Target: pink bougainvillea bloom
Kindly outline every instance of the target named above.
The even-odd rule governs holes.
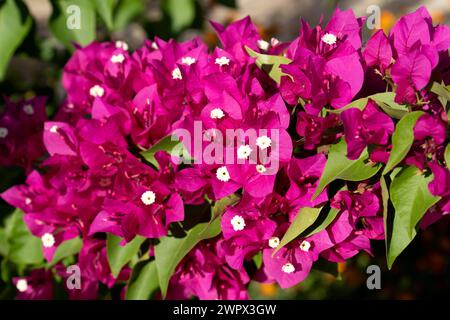
[[[286,198],[290,201],[292,206],[296,208],[295,215],[300,207],[313,207],[325,202],[328,200],[327,191],[325,188],[313,201],[312,197],[317,187],[320,178],[324,169],[326,161],[326,157],[322,154],[318,154],[307,158],[301,159],[292,158],[290,162],[287,170],[290,182],[290,186],[286,194]]]
[[[170,283],[168,294],[168,299],[184,299],[192,297],[194,295],[203,300],[213,300],[217,299],[230,300],[240,300],[249,298],[245,285],[249,282],[249,277],[244,269],[237,270],[233,269],[226,263],[223,251],[220,247],[220,242],[214,241],[200,242],[182,261],[179,265]]]
[[[336,133],[328,132],[332,128],[337,127],[339,120],[339,116],[331,114],[325,117],[322,117],[308,114],[308,113],[302,111],[297,114],[297,119],[296,130],[300,137],[304,137],[304,148],[308,150],[314,149],[320,144],[334,141],[338,135]]]
[[[384,145],[388,143],[389,136],[394,132],[394,125],[392,119],[387,115],[379,110],[375,103],[370,99],[363,111],[356,108],[351,108],[342,112],[341,116],[344,126],[345,138],[347,145],[347,157],[350,159],[357,159],[367,145],[371,144],[380,145]]]
[[[368,67],[375,67],[379,68],[381,72],[384,72],[390,65],[392,61],[392,49],[388,40],[387,36],[385,35],[383,30],[379,30],[374,33],[368,41],[363,52],[364,61]]]
[[[446,131],[445,124],[437,117],[427,114],[423,114],[418,120],[414,128],[414,142],[404,162],[409,165],[414,165],[421,169],[426,169],[426,163],[430,160],[436,160],[436,153],[438,148],[442,148],[442,144],[445,142],[446,136]]]
[[[45,154],[45,149],[42,140],[42,135],[44,123],[47,119],[45,105],[46,101],[46,97],[36,97],[31,99],[15,102],[4,96],[5,103],[5,107],[0,116],[0,165],[5,166],[9,166],[14,165],[19,166],[30,172],[33,164],[37,159]]]
[[[80,268],[80,278],[81,289],[72,289],[66,288],[70,299],[80,300],[91,300],[97,298],[99,289],[99,283],[105,284],[108,288],[112,288],[116,281],[127,281],[132,271],[127,267],[123,268],[116,279],[112,276],[108,261],[106,249],[106,241],[92,238],[86,238],[83,242],[83,246],[78,256],[78,261],[76,265]],[[57,270],[60,276],[66,281],[71,274],[67,272],[67,268],[61,264],[57,264]]]
[[[288,288],[293,286],[304,280],[308,275],[311,269],[313,262],[317,260],[321,252],[334,245],[327,231],[323,231],[306,238],[293,241],[282,248],[273,256],[273,248],[276,248],[275,243],[268,244],[266,249],[263,250],[263,254],[264,268],[265,272],[269,278],[275,280],[283,288]]]
[[[17,290],[17,299],[22,300],[49,300],[53,299],[54,294],[53,290],[53,275],[51,270],[46,270],[44,268],[40,269],[35,269],[30,272],[28,276],[22,277],[15,277],[12,281],[15,286]]]
[[[431,62],[427,56],[422,53],[417,49],[412,50],[406,54],[399,57],[392,68],[391,74],[394,81],[399,87],[396,97],[396,102],[403,103],[403,102],[414,103],[412,100],[411,93],[421,89],[427,85],[430,79],[432,68]]]

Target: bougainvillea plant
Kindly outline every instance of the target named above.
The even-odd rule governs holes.
[[[448,142],[450,63],[450,27],[443,25],[434,26],[425,7],[399,19],[388,35],[379,29],[363,46],[361,33],[364,19],[356,18],[351,10],[336,10],[327,25],[310,26],[302,20],[300,35],[290,43],[262,39],[248,16],[226,27],[212,22],[222,45],[211,50],[198,38],[182,43],[156,38],[131,54],[125,41],[79,46],[64,68],[62,82],[68,95],[55,116],[48,120],[43,97],[17,102],[8,100],[0,119],[0,145],[8,156],[0,158],[2,165],[20,165],[28,173],[25,184],[13,186],[0,195],[7,203],[17,208],[1,230],[2,250],[8,261],[27,264],[13,280],[19,299],[51,299],[57,286],[65,289],[70,299],[97,299],[101,290],[119,288],[123,299],[191,299],[247,299],[249,281],[278,283],[284,289],[302,282],[317,264],[342,262],[365,250],[371,255],[371,241],[385,240],[388,268],[419,232],[450,211],[450,149]]]

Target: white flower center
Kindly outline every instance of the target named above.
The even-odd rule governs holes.
[[[258,164],[260,165],[256,165],[256,171],[259,173],[265,173],[267,170],[264,165]]]
[[[0,138],[4,138],[7,137],[8,133],[9,132],[7,128],[3,127],[0,127]]]
[[[271,146],[271,139],[267,136],[263,135],[265,136],[258,137],[256,140],[256,143],[258,147],[259,147],[263,150]]]
[[[56,125],[54,125],[48,130],[52,133],[57,133],[58,129],[58,126]]]
[[[154,50],[158,50],[159,48],[156,42],[153,42],[151,46]]]
[[[270,42],[271,46],[273,47],[277,46],[280,42],[278,39],[273,37]]]
[[[189,66],[195,63],[196,61],[196,59],[192,57],[186,56],[188,57],[183,57],[181,60],[182,63],[187,65]]]
[[[26,279],[19,279],[16,284],[16,287],[19,292],[23,292],[27,291],[28,287],[28,283]]]
[[[240,159],[248,159],[248,158],[253,150],[251,148],[249,145],[242,145],[238,148],[237,153],[237,157]]]
[[[268,42],[264,40],[258,40],[257,43],[258,47],[262,50],[266,51],[268,50],[270,45],[269,42]]]
[[[42,243],[45,248],[49,248],[54,246],[55,242],[55,239],[53,235],[49,233],[45,233],[41,238]]]
[[[329,45],[332,45],[336,43],[337,39],[335,35],[331,33],[326,33],[326,34],[322,36],[321,40],[325,43]]]
[[[224,117],[225,115],[222,109],[218,108],[214,108],[216,109],[212,109],[210,113],[210,117],[213,119],[220,119]]]
[[[146,205],[150,205],[154,203],[156,199],[156,196],[154,192],[152,191],[145,191],[141,196],[141,201]]]
[[[104,90],[101,86],[97,85],[94,85],[90,90],[89,92],[91,96],[96,97],[102,97],[104,94]]]
[[[27,197],[26,199],[25,197],[25,203],[26,205],[30,205],[32,203],[32,199]]]
[[[180,70],[178,67],[176,68],[172,71],[172,78],[175,79],[182,80],[182,75]]]
[[[311,243],[305,240],[300,244],[300,249],[303,251],[308,252],[311,246]]]
[[[118,55],[113,55],[110,60],[113,63],[123,63],[124,59],[125,61],[125,56],[122,54],[116,54]]]
[[[244,219],[242,216],[236,215],[231,219],[231,224],[233,227],[234,231],[241,231],[245,228],[246,224]]]
[[[279,247],[278,246],[280,242],[280,239],[277,237],[273,237],[269,239],[269,245],[272,249],[273,248]]]
[[[226,167],[224,166],[217,168],[216,175],[217,179],[223,182],[226,182],[230,180],[230,175]]]
[[[292,263],[287,263],[282,266],[282,271],[288,274],[295,272],[295,268]]]
[[[124,50],[125,51],[129,50],[128,49],[128,44],[126,42],[118,40],[118,41],[115,42],[115,47],[119,49],[120,48]]]
[[[23,108],[23,111],[28,115],[33,115],[34,113],[34,109],[32,105],[27,104],[27,106],[26,104]]]
[[[215,64],[220,65],[218,66],[229,65],[230,61],[231,60],[224,56],[223,56],[219,58],[216,58],[215,60]]]

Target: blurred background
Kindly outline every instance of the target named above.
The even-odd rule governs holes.
[[[51,115],[64,98],[64,92],[60,83],[61,71],[73,51],[72,41],[85,45],[91,41],[126,40],[131,50],[140,47],[147,38],[157,36],[164,39],[175,38],[182,41],[198,35],[211,46],[216,45],[218,40],[207,20],[212,20],[226,24],[250,14],[265,39],[275,37],[281,40],[290,40],[298,34],[300,17],[315,26],[322,18],[325,23],[338,5],[341,9],[352,8],[357,16],[366,16],[368,6],[377,5],[381,10],[381,27],[387,32],[399,17],[425,4],[435,23],[450,24],[450,0],[242,0],[0,0],[0,94],[15,97],[49,96],[48,111]],[[296,287],[288,290],[281,290],[275,285],[252,284],[250,290],[253,299],[324,299],[343,298],[408,299],[442,297],[450,293],[450,275],[449,271],[450,251],[450,216],[448,215],[420,234],[399,258],[390,272],[386,268],[384,242],[374,243],[374,258],[364,253],[327,272],[313,271],[305,281]],[[72,3],[80,4],[85,19],[82,32],[64,32],[65,10]],[[0,193],[13,183],[21,183],[25,176],[20,170],[0,168]],[[381,290],[369,290],[366,285],[366,267],[373,264],[379,265],[382,271]],[[0,201],[0,225],[12,209]],[[0,275],[3,281],[8,281],[8,273],[4,265]],[[364,37],[368,37],[373,30],[364,30]]]

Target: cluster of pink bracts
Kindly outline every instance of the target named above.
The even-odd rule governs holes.
[[[414,127],[414,143],[403,162],[434,173],[434,179],[429,185],[430,192],[442,198],[422,219],[423,228],[450,211],[450,173],[443,162],[448,116],[436,95],[425,89],[433,78],[450,85],[449,57],[450,27],[434,26],[426,9],[421,8],[397,21],[388,37],[379,29],[362,47],[361,32],[364,21],[356,18],[351,10],[336,10],[326,26],[311,27],[303,21],[299,37],[289,43],[263,40],[248,17],[226,27],[213,23],[222,45],[211,50],[199,39],[181,43],[156,39],[130,54],[126,42],[96,43],[76,50],[64,69],[63,84],[68,96],[52,120],[45,118],[45,100],[38,98],[17,103],[9,102],[0,119],[0,129],[1,165],[22,165],[28,172],[26,184],[12,187],[1,195],[4,200],[23,211],[26,224],[33,234],[42,239],[42,250],[47,261],[51,261],[57,246],[70,239],[81,236],[84,245],[76,258],[82,275],[82,290],[67,290],[71,298],[96,299],[100,282],[109,288],[130,278],[130,267],[125,267],[117,278],[112,277],[106,252],[105,234],[110,233],[123,238],[123,243],[132,241],[136,236],[155,239],[167,236],[171,225],[189,219],[186,205],[197,206],[235,194],[241,200],[226,208],[221,218],[221,232],[219,236],[199,242],[182,260],[170,280],[167,297],[183,299],[194,296],[203,299],[246,299],[249,280],[278,283],[283,289],[304,281],[318,257],[334,262],[344,261],[362,251],[371,252],[370,241],[385,239],[380,182],[376,179],[346,183],[346,187],[332,195],[327,187],[317,196],[313,197],[327,160],[327,146],[345,139],[348,159],[357,159],[366,148],[372,163],[387,163],[395,121],[369,99],[364,109],[349,108],[340,113],[330,113],[323,110],[338,110],[353,101],[380,92],[395,91],[395,101],[425,112]],[[139,152],[150,148],[179,128],[192,132],[195,121],[200,121],[206,129],[277,129],[278,140],[264,134],[256,139],[256,148],[269,151],[276,146],[279,167],[268,175],[264,163],[246,161],[255,148],[245,143],[234,150],[242,164],[178,164],[164,150],[156,153],[157,167],[143,160]],[[327,205],[339,211],[334,221],[321,231],[304,238],[297,238],[272,254],[301,208]],[[52,298],[53,274],[61,274],[61,263],[52,268],[32,270],[26,278],[15,278],[19,298]],[[278,84],[256,65],[246,47],[258,53],[289,58],[291,62],[280,67],[284,74]],[[256,266],[253,257],[262,255],[262,262]],[[149,250],[151,258],[154,251],[151,243]]]

